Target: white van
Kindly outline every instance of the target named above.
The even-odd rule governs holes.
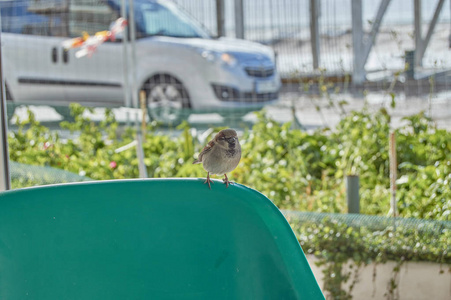
[[[259,108],[277,100],[281,82],[276,68],[274,53],[268,46],[243,40],[224,38],[214,39],[175,4],[169,1],[151,0],[134,0],[136,39],[136,76],[129,75],[129,80],[137,79],[130,85],[135,87],[134,93],[145,90],[151,118],[170,123],[179,117],[179,111],[184,108],[225,110],[229,109],[246,111]],[[66,51],[61,43],[69,38],[80,36],[85,32],[91,35],[98,31],[106,30],[120,15],[121,0],[17,0],[13,1],[0,1],[2,33],[3,70],[9,98],[17,102],[52,104],[76,102],[86,105],[124,105],[124,89],[123,45],[121,39],[100,45],[92,57],[75,58],[76,49]],[[126,43],[130,54],[130,43]]]

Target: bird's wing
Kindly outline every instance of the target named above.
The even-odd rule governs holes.
[[[193,164],[197,164],[202,162],[203,155],[212,150],[212,149],[215,144],[216,143],[212,140],[205,146],[199,155],[197,160],[194,161]]]

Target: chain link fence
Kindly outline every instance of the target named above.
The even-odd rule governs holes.
[[[312,57],[310,24],[311,6],[312,0],[287,0],[269,1],[243,0],[244,38],[269,45],[278,53],[278,66],[283,78],[302,75],[307,77],[315,74]],[[320,60],[319,67],[332,75],[341,76],[345,73],[351,74],[353,66],[352,35],[352,19],[351,0],[318,0],[319,11],[318,16],[319,30],[319,52]],[[379,34],[366,66],[368,72],[387,70],[396,71],[405,69],[405,52],[415,49],[414,18],[414,1],[402,0],[394,0],[390,2],[382,21]],[[437,26],[432,37],[425,57],[423,61],[424,67],[438,71],[449,70],[451,63],[449,56],[451,30],[449,0],[445,2],[442,8],[437,21]],[[215,1],[174,0],[202,23],[213,33],[217,33]],[[363,10],[362,17],[365,32],[369,32],[375,20],[380,1],[362,1]],[[225,28],[226,36],[235,36],[235,11],[234,0],[225,0]],[[426,31],[432,18],[439,1],[422,1],[421,9],[423,25],[422,29]]]
[[[409,218],[399,218],[354,214],[341,214],[304,212],[284,210],[282,211],[284,215],[290,222],[296,224],[309,224],[307,223],[319,224],[325,219],[331,222],[342,224],[346,224],[347,227],[358,228],[364,227],[372,231],[378,231],[390,228],[394,230],[397,228],[410,229],[422,233],[434,236],[439,236],[445,231],[451,230],[451,222],[447,221],[438,221]]]
[[[80,176],[67,171],[50,167],[40,166],[36,166],[14,162],[10,162],[10,170],[12,186],[13,189],[17,188],[28,187],[39,185],[43,185],[76,182],[90,181],[93,180],[85,176]]]
[[[407,53],[415,48],[414,15],[414,0],[390,0],[366,65],[367,79],[358,90],[353,87],[352,76],[354,65],[351,0],[243,0],[244,40],[236,41],[236,0],[224,0],[224,38],[218,38],[218,0],[134,1],[134,23],[125,31],[99,45],[95,44],[123,13],[122,0],[8,0],[0,1],[2,54],[8,112],[11,130],[18,130],[13,121],[26,117],[26,105],[30,106],[39,121],[56,130],[61,120],[71,120],[68,105],[75,102],[87,106],[95,107],[94,120],[100,122],[106,107],[114,107],[115,115],[122,125],[135,123],[135,114],[141,119],[141,106],[147,110],[147,120],[165,123],[173,130],[183,120],[200,129],[217,126],[248,127],[256,118],[252,112],[265,108],[270,116],[280,122],[294,121],[307,130],[334,126],[346,112],[366,106],[374,110],[385,108],[392,114],[394,127],[401,123],[403,117],[424,110],[440,127],[451,128],[451,109],[450,2],[445,0],[423,60],[423,67],[415,70],[415,80],[409,80],[406,70]],[[362,1],[362,20],[365,34],[370,34],[380,2]],[[314,57],[312,52],[311,3],[318,4],[318,68],[314,68]],[[422,28],[425,34],[440,0],[422,1]],[[129,40],[134,28],[135,42]],[[79,57],[81,49],[90,54]],[[69,48],[63,45],[69,40],[73,41]],[[125,10],[132,11],[128,3]]]

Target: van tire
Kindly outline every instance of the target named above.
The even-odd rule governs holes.
[[[190,104],[190,99],[187,91],[179,79],[167,74],[159,74],[152,77],[144,83],[142,88],[146,94],[146,103],[150,119],[167,125],[177,125],[189,114]]]

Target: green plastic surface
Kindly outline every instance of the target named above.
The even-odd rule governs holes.
[[[55,185],[4,192],[0,194],[0,299],[294,299],[324,299],[300,246],[288,223],[278,209],[266,197],[254,190],[235,184],[226,189],[222,182],[216,181],[211,190],[199,179],[150,179],[146,180],[124,180]]]

